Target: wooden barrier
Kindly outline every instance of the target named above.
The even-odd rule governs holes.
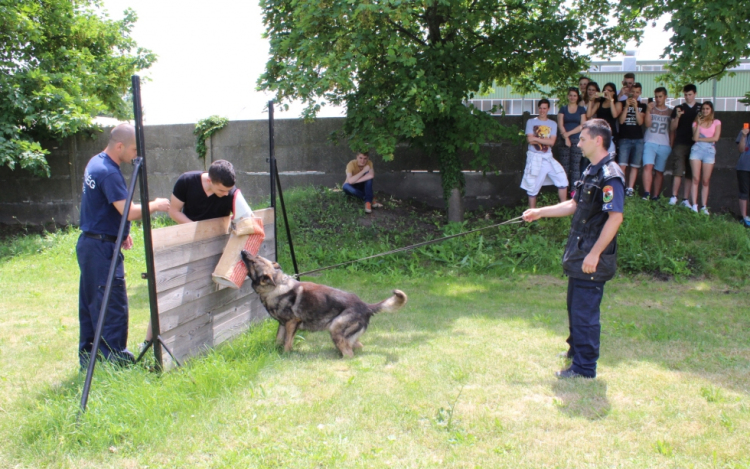
[[[227,232],[231,217],[226,217],[156,229],[152,231],[158,308],[159,312],[161,335],[165,343],[180,361],[200,353],[245,331],[250,323],[268,317],[267,312],[247,280],[240,289],[222,288],[213,282],[211,276],[221,257],[229,236]],[[273,208],[254,211],[256,216],[263,218],[265,238],[259,252],[261,256],[275,260],[274,245]],[[168,353],[164,352],[164,364],[166,369],[173,365]]]

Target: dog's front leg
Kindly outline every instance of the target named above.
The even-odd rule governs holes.
[[[285,323],[285,331],[284,352],[289,352],[292,350],[293,342],[297,329],[299,325],[300,321],[299,319],[292,319]]]
[[[285,341],[285,328],[284,324],[280,322],[279,325],[277,332],[276,339],[276,345],[278,346],[282,345]]]

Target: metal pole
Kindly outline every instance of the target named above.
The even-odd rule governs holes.
[[[276,209],[276,186],[275,181],[277,169],[276,168],[275,152],[274,133],[274,107],[273,100],[268,102],[269,116],[269,143],[270,153],[269,157],[270,171],[270,188],[271,206],[274,210],[273,227],[274,225],[274,243],[275,247],[274,251],[275,261],[278,261],[278,245]]]
[[[146,163],[146,154],[145,149],[140,86],[140,76],[134,75],[132,80],[134,115],[136,132],[136,142],[138,154],[142,159],[142,164],[140,168],[140,188],[142,211],[142,224],[143,228],[146,266],[146,274],[147,278],[153,343],[155,358],[158,370],[162,369],[163,362],[161,342],[155,339],[160,336],[160,330],[157,299],[151,225]]]
[[[288,220],[284,201],[282,188],[277,168],[276,169],[276,181],[278,185],[279,199],[281,203],[281,207],[285,225],[287,237],[288,239],[291,257],[293,264],[295,274],[299,275],[299,271],[297,263]]]
[[[121,248],[128,217],[135,190],[135,186],[138,172],[142,162],[142,158],[136,158],[134,162],[135,166],[122,216],[114,249],[114,254],[111,262],[101,306],[88,366],[82,394],[78,418],[86,409],[94,370],[101,340],[101,336],[106,317],[108,305],[111,294],[111,289],[115,274],[117,263],[119,258],[118,254]]]

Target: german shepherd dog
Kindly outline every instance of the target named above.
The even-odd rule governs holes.
[[[365,303],[356,295],[323,285],[307,282],[301,282],[282,272],[279,265],[264,258],[243,250],[241,255],[253,287],[271,317],[280,323],[276,339],[278,345],[284,344],[284,352],[291,351],[296,330],[320,331],[328,329],[335,345],[344,357],[353,357],[353,349],[362,348],[359,338],[365,331],[373,314],[380,312],[395,312],[407,302],[407,296],[401,290],[394,290],[391,297],[378,303],[370,305]]]

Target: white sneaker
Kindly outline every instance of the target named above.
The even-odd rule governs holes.
[[[676,205],[677,203],[677,197],[674,196],[669,199],[669,205]]]
[[[698,213],[698,208],[697,204],[695,204],[690,207],[693,212]]]
[[[682,205],[688,208],[693,208],[687,199],[685,199],[681,202],[681,206]],[[697,209],[693,210],[697,212]]]
[[[699,212],[705,215],[710,215],[710,214],[706,206],[703,206]]]

